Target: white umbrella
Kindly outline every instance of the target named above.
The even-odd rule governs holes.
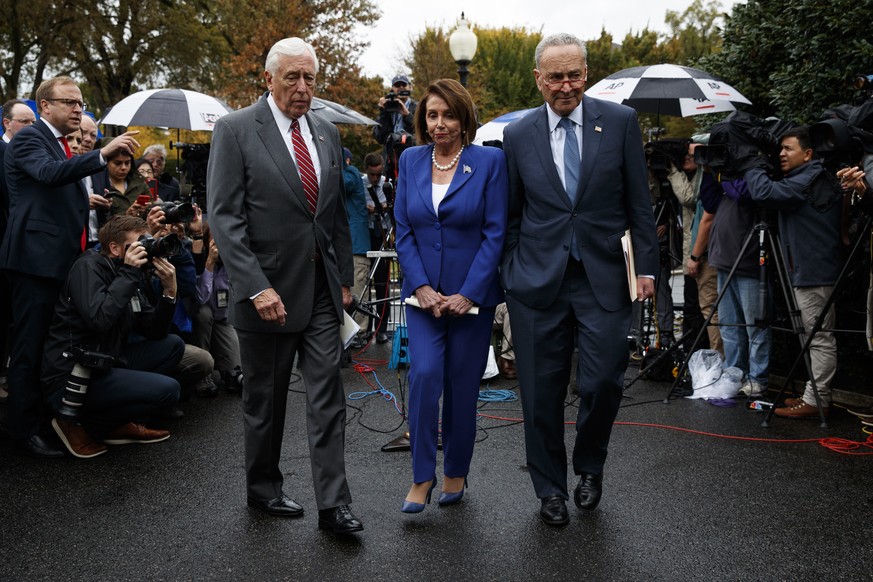
[[[625,104],[641,112],[669,115],[687,116],[735,110],[734,103],[752,103],[737,90],[720,79],[701,70],[672,64],[662,64],[629,68],[619,71],[598,82],[586,91],[587,96]]]
[[[234,110],[229,105],[218,99],[202,93],[180,89],[153,89],[137,92],[123,99],[112,107],[98,123],[123,126],[145,126],[207,131],[212,131],[215,123],[219,118]]]
[[[477,129],[476,133],[476,137],[473,143],[478,145],[482,145],[484,141],[502,140],[504,128],[510,123],[525,116],[527,114],[535,109],[528,109],[520,110],[504,114],[484,124]]]
[[[335,124],[347,124],[378,125],[378,123],[372,119],[367,117],[352,109],[335,102],[321,98],[313,97],[311,104],[311,110],[328,121]]]

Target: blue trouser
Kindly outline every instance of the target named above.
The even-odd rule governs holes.
[[[756,319],[761,317],[759,285],[759,279],[735,274],[728,285],[718,306],[718,314],[721,336],[723,341],[725,358],[724,367],[739,367],[750,381],[765,385],[768,381],[768,372],[771,341],[771,329],[767,327],[762,328],[754,326]],[[718,270],[718,284],[719,294],[726,286],[728,271]]]
[[[468,473],[476,436],[476,403],[478,399],[479,385],[487,363],[495,307],[480,308],[478,315],[434,318],[431,314],[412,308],[407,309],[410,360],[409,423],[414,483],[428,482],[435,477],[440,405],[439,400],[442,395],[442,439],[444,455],[444,475],[450,477],[465,477]]]

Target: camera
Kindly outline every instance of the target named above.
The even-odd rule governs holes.
[[[868,96],[873,95],[873,75],[858,75],[853,81],[853,87],[857,90],[865,92]]]
[[[830,171],[835,172],[842,167],[856,165],[865,154],[873,153],[873,101],[869,101],[859,106],[842,105],[828,110],[823,114],[823,120],[810,126],[810,137],[814,151],[821,158],[823,163]]]
[[[688,150],[689,140],[685,139],[670,138],[657,141],[651,141],[646,144],[644,148],[648,167],[654,174],[666,176],[670,172],[671,166],[681,169]]]
[[[197,204],[205,213],[207,210],[207,201],[206,197],[207,189],[207,170],[211,144],[191,144],[180,142],[170,142],[170,149],[179,149],[183,161],[179,168],[181,175],[180,187],[183,199]]]
[[[708,145],[702,145],[695,148],[694,154],[695,164],[706,166],[728,178],[737,178],[742,176],[745,171],[753,167],[764,167],[770,175],[777,173],[780,166],[779,156],[780,150],[780,136],[796,124],[775,118],[761,119],[751,114],[736,110],[728,116],[725,121],[712,125]]]
[[[57,415],[66,420],[77,423],[81,420],[81,415],[92,372],[102,370],[108,370],[112,368],[116,359],[110,355],[87,350],[78,346],[74,346],[68,351],[64,352],[63,357],[74,359],[74,365],[65,385]]]
[[[149,234],[143,234],[138,239],[147,253],[149,262],[156,257],[171,257],[179,254],[182,250],[182,242],[176,234],[172,234],[162,237],[154,237]]]
[[[383,110],[387,112],[398,112],[402,110],[402,105],[398,98],[403,97],[409,97],[412,93],[408,90],[401,90],[396,92],[392,91],[388,92],[385,96],[385,101],[383,105]]]
[[[164,224],[171,224],[187,223],[193,221],[196,215],[193,205],[189,202],[162,202],[156,205],[164,211]]]

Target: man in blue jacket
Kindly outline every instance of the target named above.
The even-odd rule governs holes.
[[[843,264],[843,250],[841,242],[841,191],[818,159],[814,159],[807,128],[799,127],[786,132],[781,138],[780,166],[784,177],[778,181],[771,180],[762,168],[751,168],[744,176],[753,200],[765,207],[778,210],[778,220],[782,251],[805,330],[811,330],[832,291]],[[785,407],[775,409],[777,415],[789,418],[818,418],[818,399],[826,416],[830,411],[831,385],[836,369],[837,349],[834,334],[835,310],[832,304],[822,322],[822,330],[815,335],[809,350],[812,377],[815,387],[808,381],[802,398],[786,398]]]

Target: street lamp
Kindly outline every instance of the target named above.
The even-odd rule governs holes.
[[[459,68],[458,71],[461,84],[466,88],[468,71],[467,68],[474,56],[477,48],[477,37],[469,27],[463,12],[456,28],[449,38],[449,45],[452,56]]]

